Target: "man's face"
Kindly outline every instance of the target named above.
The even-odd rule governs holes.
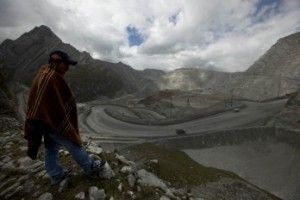
[[[69,69],[69,64],[62,62],[58,65],[57,70],[58,72],[64,75]]]

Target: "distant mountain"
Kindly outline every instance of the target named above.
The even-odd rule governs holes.
[[[182,68],[169,72],[162,76],[158,83],[159,87],[163,89],[199,90],[206,93],[231,95],[231,93],[238,98],[243,98],[255,100],[262,100],[274,98],[295,92],[299,88],[300,82],[300,32],[299,32],[280,39],[269,50],[244,72],[232,73],[228,73],[192,68]]]
[[[129,66],[122,63],[112,63],[94,59],[86,52],[80,52],[71,45],[65,43],[53,33],[49,27],[42,25],[43,26],[36,27],[27,33],[24,34],[14,41],[9,39],[3,41],[0,47],[0,60],[2,64],[2,71],[5,71],[8,77],[12,77],[11,81],[16,82],[20,82],[29,86],[35,74],[40,66],[48,62],[49,53],[55,49],[60,49],[64,50],[70,54],[70,56],[76,58],[80,63],[76,66],[71,68],[66,75],[66,78],[77,97],[78,101],[86,101],[96,99],[97,97],[104,96],[112,97],[128,93],[137,93],[155,90],[157,89],[156,84],[145,76],[139,71],[135,70]]]
[[[299,88],[300,80],[300,32],[296,33],[280,39],[261,57],[252,65],[249,68],[242,76],[236,77],[238,84],[235,90],[235,94],[239,96],[260,100],[265,99],[281,96],[295,92]]]
[[[0,47],[0,68],[6,79],[11,82],[20,82],[29,86],[36,72],[41,65],[47,62],[49,53],[55,49],[63,49],[79,61],[79,65],[71,68],[67,74],[66,78],[77,97],[78,101],[87,101],[96,99],[101,96],[115,97],[130,93],[140,94],[141,96],[151,94],[158,90],[170,89],[191,90],[196,90],[204,93],[229,95],[233,94],[237,98],[243,98],[255,100],[261,100],[274,98],[295,92],[298,88],[300,83],[300,32],[288,36],[280,39],[262,56],[244,72],[232,73],[228,73],[195,68],[182,68],[167,72],[155,69],[137,70],[123,63],[112,63],[91,58],[89,53],[79,51],[69,44],[64,43],[46,26],[41,25],[24,34],[14,41],[9,39],[3,41]]]
[[[165,74],[158,80],[158,84],[161,90],[162,89],[171,89],[190,90],[194,90],[209,91],[211,87],[214,87],[214,81],[216,80],[220,81],[225,80],[223,81],[228,80],[229,74],[229,73],[220,72],[207,70],[203,69],[193,68],[181,68],[174,70]]]

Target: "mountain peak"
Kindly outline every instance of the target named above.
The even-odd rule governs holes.
[[[47,38],[52,40],[53,41],[61,42],[61,40],[48,26],[42,25],[41,26],[37,26],[33,28],[33,29],[28,32],[27,32],[17,39],[16,42],[20,41],[24,41],[22,40],[30,38],[35,39],[40,39]]]

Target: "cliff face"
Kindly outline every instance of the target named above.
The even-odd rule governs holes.
[[[260,58],[240,77],[237,77],[239,83],[236,87],[236,95],[244,97],[253,99],[260,100],[282,96],[295,92],[298,88],[300,83],[300,32],[299,32],[280,39]]]
[[[290,95],[285,107],[276,118],[276,124],[278,127],[282,127],[292,129],[300,130],[300,88],[298,91]]]
[[[72,57],[78,60],[79,64],[70,70],[66,78],[68,82],[73,90],[75,95],[79,101],[86,101],[95,99],[101,96],[107,96],[112,97],[114,96],[128,93],[143,92],[143,90],[151,90],[156,89],[155,83],[151,80],[144,77],[139,71],[135,70],[129,66],[122,63],[112,63],[94,59],[86,52],[80,52],[72,46],[63,42],[48,27],[41,25],[43,26],[36,27],[29,32],[24,34],[14,41],[7,39],[0,46],[0,57],[2,61],[3,69],[7,72],[7,76],[11,77],[10,81],[15,82],[21,82],[29,87],[34,76],[40,66],[48,62],[49,53],[55,49],[61,49],[66,51]]]
[[[255,100],[262,100],[274,98],[295,92],[299,86],[300,82],[300,32],[299,32],[280,39],[277,43],[272,46],[269,50],[244,72],[232,73],[228,73],[204,70],[202,69],[189,69],[185,68],[177,69],[166,74],[159,80],[158,85],[163,89],[199,90],[200,90],[206,93],[219,94],[225,94],[229,95],[232,91],[236,98],[243,98]]]

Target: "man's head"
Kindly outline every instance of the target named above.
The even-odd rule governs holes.
[[[77,63],[77,61],[72,60],[67,53],[61,50],[56,50],[52,52],[51,52],[49,56],[50,56],[49,60],[49,64],[55,64],[55,70],[62,74],[65,74],[66,70],[67,72],[69,68],[69,65],[76,65]]]

